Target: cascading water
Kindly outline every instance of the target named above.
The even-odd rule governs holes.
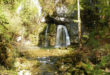
[[[60,0],[55,0],[55,7],[56,5],[59,1]]]
[[[38,10],[38,16],[41,16],[42,12],[42,7],[40,5],[39,0],[32,0]]]
[[[41,8],[39,0],[30,0],[29,4],[30,3],[29,7],[30,5],[31,9],[34,5],[38,11],[38,16],[40,17],[42,13],[42,6]],[[18,7],[16,13],[19,14],[23,7],[23,3],[26,4],[24,3],[29,3],[27,2],[22,2]]]
[[[17,9],[16,13],[19,14],[22,9],[22,2]]]
[[[54,65],[57,60],[57,58],[52,59],[51,57],[37,57],[37,59],[41,64],[39,69],[37,73],[37,75],[59,75],[55,73],[57,72],[56,71]]]
[[[66,26],[62,25],[58,25],[57,30],[56,40],[56,44],[55,48],[58,48],[63,46],[66,47],[70,45],[70,39]]]
[[[45,31],[45,42],[44,47],[47,47],[48,45],[48,26],[49,28],[48,24]]]

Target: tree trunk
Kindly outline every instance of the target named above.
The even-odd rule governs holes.
[[[78,29],[79,41],[79,48],[81,49],[82,48],[82,44],[81,33],[81,24],[80,11],[80,4],[79,0],[77,0],[77,4],[78,12]]]

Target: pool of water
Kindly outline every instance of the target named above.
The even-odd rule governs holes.
[[[40,68],[40,73],[39,71],[38,75],[58,75],[55,69],[54,64],[57,59],[56,58],[53,60],[51,60],[51,57],[37,57],[37,60],[41,63]]]

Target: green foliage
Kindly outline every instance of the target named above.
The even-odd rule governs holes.
[[[91,71],[90,74],[93,75],[99,75],[103,74],[104,75],[104,72],[102,70],[98,69],[95,69]]]
[[[0,61],[1,59],[0,64],[5,66],[7,68],[11,68],[13,65],[14,59],[12,46],[11,45],[4,42],[0,43]]]
[[[21,23],[22,23],[20,18],[19,16],[15,16],[13,11],[14,7],[13,9],[14,4],[13,3],[18,0],[11,1],[13,0],[8,1],[10,0],[1,0],[0,5],[0,58],[1,62],[0,60],[0,65],[2,65],[6,67],[7,68],[12,68],[14,63],[14,58],[15,60],[16,55],[18,55],[18,53],[16,47],[13,46],[15,45],[11,45],[15,42],[14,39],[16,39],[14,36],[14,35],[18,34],[19,30],[21,30],[22,26],[21,28]],[[14,38],[13,40],[13,36]]]
[[[103,56],[101,61],[99,65],[101,66],[99,67],[105,67],[109,66],[110,62],[110,54],[106,55],[108,56]]]
[[[102,38],[108,38],[109,36],[108,37],[109,33],[108,35],[109,31],[109,28],[106,26],[103,27],[103,28],[99,30],[99,34],[101,37]]]
[[[108,52],[110,49],[110,44],[105,44],[104,47]]]
[[[56,63],[55,62],[55,66],[58,72],[62,74],[66,73],[64,74],[75,75],[103,75],[101,74],[105,75],[110,73],[107,73],[104,71],[105,69],[110,67],[110,54],[106,56],[101,57],[103,58],[100,57],[99,56],[100,56],[100,53],[97,53],[101,51],[95,51],[95,54],[92,50],[91,52],[89,53],[91,54],[92,51],[92,57],[91,55],[92,58],[89,58],[91,56],[85,53],[80,51],[77,51],[75,52],[72,53],[72,51],[68,56],[68,54],[63,57],[60,57]],[[97,56],[98,58],[96,58],[97,61],[99,57],[101,59],[100,60],[102,61],[99,61],[99,63],[95,64],[92,62],[95,61],[95,60],[96,59],[93,59],[94,57]],[[92,61],[90,59],[92,59],[94,60]]]
[[[110,54],[107,55],[102,57],[100,63],[96,64],[93,69],[89,70],[88,71],[89,74],[92,75],[101,75],[101,74],[105,75],[109,75],[110,74],[104,71],[105,70],[108,68],[109,68],[110,60]],[[94,55],[95,55],[95,54],[94,53]]]
[[[44,10],[45,16],[49,14],[49,15],[53,15],[53,14],[55,10],[54,0],[50,0],[46,1],[44,0],[40,0],[42,8],[43,12]]]
[[[94,37],[98,35],[97,34],[96,30],[95,30],[89,34],[89,40],[87,44],[89,45],[87,46],[90,46],[92,48],[97,48],[101,45],[100,44],[97,38]]]
[[[14,42],[15,42],[16,37],[20,35],[24,35],[24,37],[29,37],[29,41],[30,40],[36,44],[38,43],[39,38],[39,34],[44,31],[44,27],[45,28],[47,24],[43,23],[38,24],[41,17],[38,16],[38,10],[35,6],[33,2],[31,5],[31,0],[0,0],[0,61],[1,59],[0,64],[5,65],[5,66],[10,68],[12,65],[14,61],[14,58],[13,58],[16,54],[17,53],[15,47],[13,47],[11,43]],[[110,1],[108,0],[103,0],[105,1],[99,0],[91,0],[93,1],[92,4],[88,1],[90,0],[80,0],[81,4],[80,9],[81,7],[81,11],[82,23],[86,26],[92,28],[92,27],[97,29],[97,27],[102,28],[102,25],[104,25],[102,30],[92,30],[92,31],[89,36],[83,36],[83,37],[88,39],[89,37],[89,40],[87,44],[89,46],[92,48],[99,48],[100,46],[99,39],[102,38],[110,38],[107,33],[109,33],[108,24],[109,26],[110,8]],[[97,74],[97,75],[102,73],[102,70],[100,70],[96,69],[92,66],[90,66],[90,63],[86,62],[84,57],[82,53],[78,52],[73,53],[73,54],[62,57],[61,61],[60,61],[56,63],[60,65],[56,65],[60,68],[61,62],[67,63],[68,64],[69,62],[69,65],[65,65],[67,70],[67,66],[69,66],[71,68],[67,71],[74,72],[75,75],[77,75],[78,73],[82,73],[82,75],[85,71],[86,69],[87,73],[89,73],[93,75]],[[60,6],[59,7],[63,5],[63,4],[66,5],[69,10],[68,13],[68,15],[74,12],[73,11],[73,10],[77,11],[77,0],[60,0],[58,4],[55,6],[54,1],[55,0],[40,0],[40,1],[42,8],[43,13],[45,13],[45,16],[49,14],[51,16],[56,13],[56,6]],[[100,63],[101,66],[106,66],[107,63],[110,62],[109,59],[110,55],[103,57]],[[56,27],[55,25],[51,25],[50,32],[51,34],[55,34],[56,32]],[[18,15],[16,12],[16,11],[20,5],[22,5],[22,9]],[[110,45],[109,44],[105,44],[105,49],[108,50],[110,49]],[[23,30],[23,34],[19,32]],[[73,16],[76,18],[77,16],[78,15]],[[72,65],[72,67],[71,67],[70,62]],[[97,60],[99,59],[95,57]],[[76,22],[78,21],[76,20],[75,20]],[[75,68],[73,68],[74,65]],[[105,35],[106,34],[108,35]],[[100,37],[97,37],[98,36]],[[53,37],[52,38],[53,40]],[[81,70],[82,69],[84,70]]]
[[[99,47],[99,43],[96,39],[92,38],[88,41],[90,42],[87,44],[93,48],[98,48]]]
[[[77,51],[66,55],[63,57],[59,58],[57,62],[55,64],[58,71],[58,72],[63,74],[64,73],[70,73],[70,75],[81,75],[79,74],[83,75],[88,74],[87,72],[89,72],[86,70],[91,70],[93,67],[89,65],[88,66],[89,62],[88,59],[85,57],[83,52]]]

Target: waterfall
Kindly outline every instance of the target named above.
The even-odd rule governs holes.
[[[29,7],[33,8],[31,7],[35,6],[35,7],[38,11],[38,16],[40,17],[42,13],[42,6],[41,8],[39,0],[30,0],[30,2],[26,1],[27,2],[22,2],[18,7],[16,11],[16,12],[18,15],[23,8],[23,4],[27,3],[31,3],[29,5]]]
[[[41,16],[42,12],[42,7],[40,5],[39,0],[32,0],[38,10],[38,16]]]
[[[16,13],[19,15],[19,14],[22,9],[22,2],[17,9]]]
[[[66,26],[62,25],[58,25],[57,30],[56,40],[56,44],[55,48],[58,48],[62,46],[66,47],[70,45],[70,39]]]
[[[55,7],[56,5],[59,1],[60,0],[55,0]]]
[[[48,30],[49,24],[46,28],[45,33],[45,42],[44,47],[47,47],[48,45]]]

